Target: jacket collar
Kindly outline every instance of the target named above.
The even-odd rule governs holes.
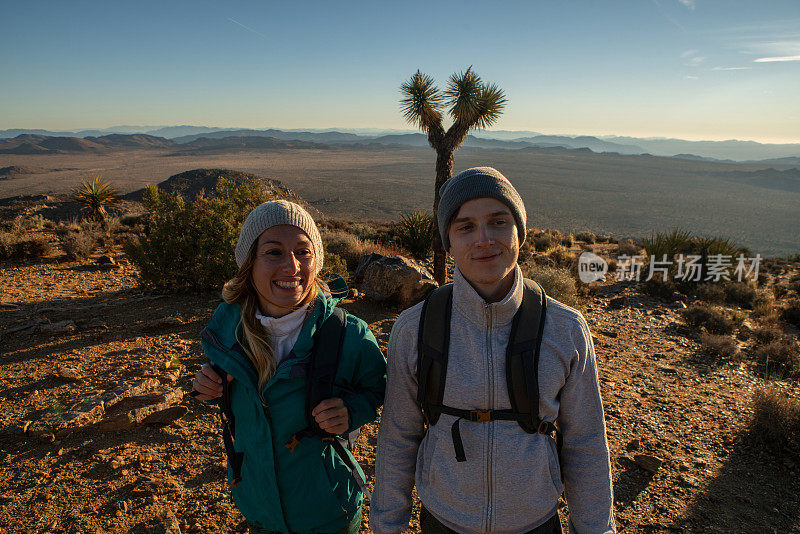
[[[459,313],[475,324],[484,328],[487,326],[487,318],[490,318],[493,326],[509,325],[521,304],[524,290],[523,277],[519,265],[515,265],[514,273],[514,283],[508,294],[500,301],[488,305],[484,300],[474,289],[456,266],[453,276],[453,306]]]

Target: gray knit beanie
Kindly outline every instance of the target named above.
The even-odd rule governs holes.
[[[515,220],[518,233],[520,247],[525,240],[526,236],[526,212],[525,207],[519,194],[509,181],[498,171],[491,167],[475,167],[466,170],[446,181],[440,189],[440,199],[437,212],[439,230],[443,245],[445,250],[449,250],[448,228],[452,219],[457,213],[462,204],[472,199],[488,197],[497,199],[508,206]]]
[[[239,268],[244,263],[252,245],[265,230],[271,227],[279,225],[290,225],[298,227],[308,236],[312,243],[315,261],[315,274],[319,272],[323,264],[324,258],[324,251],[320,234],[312,217],[307,211],[297,204],[283,200],[277,200],[264,203],[253,209],[247,217],[241,229],[235,251],[235,258]]]

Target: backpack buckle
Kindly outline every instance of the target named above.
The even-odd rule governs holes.
[[[470,410],[470,422],[492,422],[492,410]]]
[[[539,424],[537,430],[538,433],[547,435],[551,435],[554,430],[554,425],[548,421],[542,420]]]

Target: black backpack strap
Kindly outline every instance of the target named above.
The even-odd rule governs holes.
[[[446,380],[450,332],[453,288],[452,284],[446,284],[431,292],[426,299],[423,305],[418,333],[418,354],[417,371],[418,385],[417,400],[421,408],[427,424],[432,425],[438,421],[441,411]]]
[[[527,416],[519,421],[520,426],[528,433],[538,432],[540,423],[538,415],[539,397],[538,374],[539,356],[546,314],[546,296],[544,290],[535,282],[525,279],[522,304],[513,319],[510,337],[507,347],[506,362],[506,376],[510,400],[513,411]]]
[[[313,433],[322,437],[328,437],[329,433],[321,429],[311,414],[313,410],[320,402],[333,396],[333,387],[343,346],[346,329],[347,317],[346,311],[341,308],[335,307],[331,315],[324,321],[315,334],[311,356],[310,369],[307,378],[306,405],[306,416],[308,427]]]
[[[211,365],[214,371],[222,380],[222,395],[220,400],[222,433],[226,455],[231,466],[232,472],[232,479],[230,484],[230,488],[236,487],[242,479],[241,473],[244,455],[244,453],[236,451],[234,447],[235,431],[235,420],[231,405],[230,392],[230,386],[227,380],[227,374],[222,368],[217,365]]]

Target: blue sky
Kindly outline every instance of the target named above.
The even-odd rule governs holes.
[[[262,128],[406,128],[398,108],[399,85],[419,68],[445,85],[448,75],[471,65],[485,80],[498,83],[506,92],[510,103],[495,128],[561,134],[656,136],[692,139],[749,139],[766,142],[800,142],[800,1],[683,0],[470,2],[176,2],[0,1],[0,128],[74,129],[129,124],[159,125],[184,124]]]

